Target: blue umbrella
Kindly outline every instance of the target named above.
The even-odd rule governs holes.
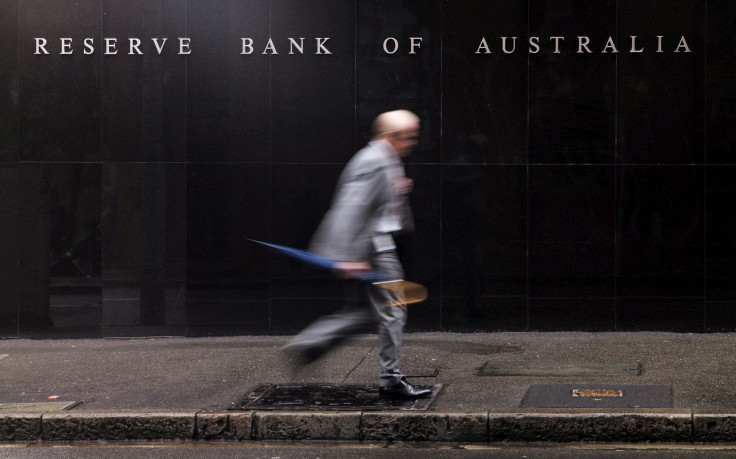
[[[267,246],[283,254],[300,261],[310,266],[330,272],[338,261],[322,257],[312,253],[289,247],[250,239],[250,241]],[[392,277],[373,271],[366,271],[357,279],[367,282],[372,282],[390,280]]]

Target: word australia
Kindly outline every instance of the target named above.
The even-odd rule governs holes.
[[[525,44],[519,44],[518,49],[526,47],[529,54],[536,54],[543,50],[548,50],[555,54],[559,54],[563,51],[573,51],[579,54],[608,53],[615,54],[620,52],[637,53],[651,52],[660,53],[669,52],[682,53],[690,53],[691,49],[684,35],[674,40],[658,35],[654,38],[645,39],[633,34],[625,39],[609,37],[604,41],[592,42],[589,36],[577,36],[573,38],[562,36],[552,36],[546,37],[532,36],[528,38]],[[480,42],[476,49],[474,54],[491,54],[496,51],[506,54],[511,54],[517,51],[517,37],[499,37],[492,39],[481,38]]]

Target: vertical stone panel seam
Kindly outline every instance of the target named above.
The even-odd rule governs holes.
[[[691,443],[695,443],[696,436],[695,421],[695,410],[692,408],[690,408],[690,428],[691,426],[690,441]]]
[[[365,436],[364,432],[364,428],[363,421],[365,413],[364,411],[361,411],[359,416],[358,429],[358,441],[364,441]]]
[[[250,438],[252,440],[258,440],[259,421],[260,416],[258,411],[252,411]]]

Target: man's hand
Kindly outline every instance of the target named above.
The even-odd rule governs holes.
[[[393,190],[396,195],[409,194],[413,189],[413,180],[407,177],[404,177],[393,180]]]
[[[345,279],[358,279],[360,278],[369,271],[372,271],[372,267],[369,262],[336,262],[332,268],[333,272],[338,278]]]

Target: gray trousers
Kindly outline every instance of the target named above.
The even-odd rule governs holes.
[[[321,318],[307,327],[286,344],[283,348],[301,351],[312,349],[325,349],[334,345],[348,336],[365,331],[370,325],[376,325],[379,343],[379,362],[381,369],[379,386],[383,387],[398,384],[403,376],[399,368],[404,327],[407,319],[407,306],[386,306],[393,298],[391,292],[368,284],[368,297],[370,306],[356,309],[345,309]],[[390,250],[372,254],[370,262],[375,270],[396,279],[404,279],[404,272],[395,250]]]

